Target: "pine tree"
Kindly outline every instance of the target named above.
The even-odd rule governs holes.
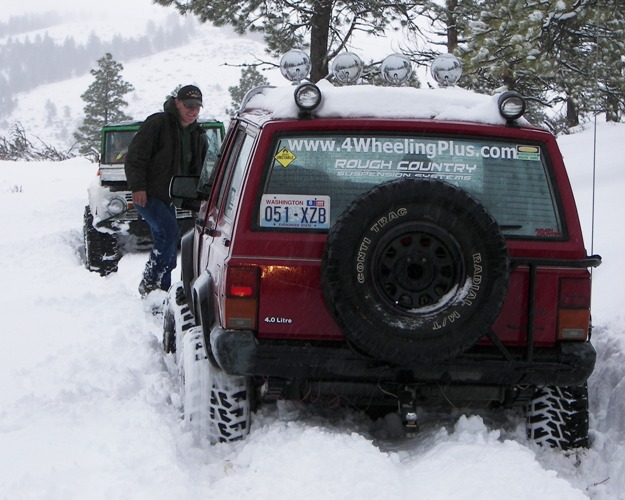
[[[106,53],[106,55],[97,61],[99,67],[90,71],[96,79],[81,96],[86,104],[84,108],[85,117],[82,124],[74,135],[81,154],[97,158],[99,152],[101,127],[111,123],[132,119],[121,110],[128,104],[123,97],[134,89],[132,85],[124,81],[121,76],[123,66],[114,60],[110,53]]]
[[[311,61],[311,80],[315,82],[328,76],[328,63],[347,47],[357,32],[363,32],[375,36],[383,36],[386,30],[400,26],[406,28],[415,27],[416,8],[423,0],[398,0],[391,2],[376,0],[360,0],[347,2],[336,0],[304,0],[297,2],[286,0],[272,0],[260,2],[256,0],[191,0],[183,2],[176,0],[153,0],[157,3],[167,6],[174,5],[181,14],[193,13],[203,22],[209,21],[217,26],[230,25],[240,34],[251,32],[263,33],[270,55],[279,56],[292,48],[309,49]]]
[[[625,60],[623,56],[625,52],[625,2],[621,0],[598,0],[598,8],[594,10],[593,23],[590,36],[594,37],[596,48],[590,60],[594,62],[594,79],[590,80],[595,84],[592,89],[587,90],[588,94],[593,95],[594,110],[604,112],[607,121],[621,121],[625,115]]]
[[[625,66],[622,56],[624,48],[625,20],[623,13],[623,0],[545,0],[539,3],[526,0],[481,0],[475,4],[480,8],[480,16],[467,23],[462,38],[467,42],[460,45],[457,52],[463,60],[465,72],[464,84],[480,91],[487,91],[502,87],[517,90],[544,109],[544,105],[553,107],[564,103],[563,125],[567,128],[578,125],[581,113],[604,112],[608,120],[617,121],[622,117],[625,106],[625,85],[623,81]],[[532,108],[534,122],[540,117],[536,106]]]
[[[236,114],[246,94],[251,89],[263,85],[268,85],[269,82],[265,76],[261,74],[255,66],[247,66],[241,70],[241,75],[238,86],[227,87],[231,98],[231,108],[227,109],[226,112],[231,115]]]

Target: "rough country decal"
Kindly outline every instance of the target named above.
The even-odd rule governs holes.
[[[447,173],[423,172],[411,172],[389,171],[377,171],[373,170],[369,171],[342,171],[340,170],[335,174],[339,177],[348,177],[369,178],[374,177],[383,178],[387,180],[399,178],[427,179],[437,179],[451,181],[462,181],[466,182],[472,179],[472,175]]]
[[[442,162],[426,161],[416,161],[403,160],[398,162],[375,159],[370,160],[360,159],[335,159],[335,168],[338,177],[381,177],[396,178],[400,177],[417,178],[438,178],[442,179],[468,181],[478,168],[476,164],[446,161]]]

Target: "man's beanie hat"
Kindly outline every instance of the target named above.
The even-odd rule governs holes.
[[[202,105],[202,94],[199,88],[195,86],[191,85],[186,85],[179,89],[177,94],[177,98],[185,103],[190,104]]]

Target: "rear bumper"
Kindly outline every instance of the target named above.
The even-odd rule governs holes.
[[[509,350],[510,356],[505,357],[495,348],[477,347],[454,359],[442,362],[409,366],[399,366],[367,357],[356,352],[343,343],[312,344],[303,342],[258,340],[251,331],[229,331],[216,326],[211,332],[210,343],[213,357],[223,370],[231,374],[257,376],[371,383],[390,382],[457,385],[473,384],[502,386],[533,385],[577,386],[586,382],[594,369],[597,353],[589,342],[577,343],[563,343],[552,349],[532,349],[531,361],[527,361],[526,349]]]

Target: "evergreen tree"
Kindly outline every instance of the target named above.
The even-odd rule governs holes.
[[[92,69],[91,73],[96,79],[80,97],[86,102],[84,109],[85,117],[82,124],[74,135],[79,147],[79,151],[82,155],[97,157],[99,150],[101,128],[106,124],[132,119],[121,110],[128,104],[123,97],[134,89],[133,86],[122,79],[121,73],[123,66],[114,60],[109,52],[98,61],[98,69]]]
[[[464,84],[480,91],[502,87],[517,90],[541,105],[531,107],[534,121],[540,119],[539,109],[564,103],[564,115],[562,119],[566,128],[578,125],[580,114],[600,111],[605,113],[608,120],[620,120],[625,106],[625,85],[623,81],[625,66],[622,56],[624,51],[625,17],[623,13],[623,0],[545,0],[538,3],[527,0],[481,0],[475,4],[480,8],[480,16],[467,23],[463,38],[467,43],[460,44],[456,52],[463,59],[465,72]]]
[[[391,2],[372,0],[343,1],[339,0],[308,0],[297,2],[286,0],[272,0],[261,2],[254,0],[189,0],[184,2],[177,0],[155,0],[155,2],[166,6],[175,5],[181,14],[193,13],[203,22],[209,21],[217,26],[232,25],[238,33],[255,32],[263,33],[270,54],[278,56],[293,48],[310,49],[311,67],[310,79],[315,82],[328,75],[328,63],[348,46],[353,35],[358,32],[364,32],[374,36],[383,36],[386,30],[400,25],[406,28],[415,27],[416,6],[422,4],[424,0],[398,0]]]
[[[481,10],[479,18],[468,24],[465,36],[469,43],[458,49],[463,58],[466,80],[470,81],[471,86],[479,90],[492,89],[503,86],[511,90],[527,91],[531,84],[532,77],[540,71],[539,66],[542,61],[540,49],[540,42],[542,34],[542,23],[545,13],[538,10],[538,6],[534,9],[529,9],[526,0],[484,0],[480,2]]]
[[[226,112],[231,115],[236,114],[246,94],[251,89],[263,85],[268,85],[269,82],[265,76],[261,74],[255,66],[247,66],[241,70],[241,75],[238,86],[227,87],[231,98],[231,108],[227,109]]]
[[[407,50],[410,54],[411,59],[421,64],[429,65],[434,58],[442,52],[456,53],[459,46],[465,43],[465,34],[469,23],[479,17],[480,3],[472,0],[446,0],[442,2],[438,0],[424,0],[423,5],[417,9],[418,15],[428,20],[428,27],[411,31],[412,36],[415,46],[424,48],[416,50]]]
[[[542,0],[538,2],[530,0],[444,0],[426,0],[418,13],[429,21],[429,27],[422,32],[415,30],[415,47],[410,52],[411,60],[426,64],[435,56],[436,45],[442,47],[438,52],[449,52],[459,56],[463,63],[464,74],[460,85],[488,93],[501,88],[515,89],[530,99],[529,117],[534,121],[542,121],[546,105],[557,111],[562,105],[564,112],[550,122],[561,121],[565,128],[578,125],[580,116],[596,112],[604,112],[608,120],[621,120],[625,109],[625,58],[625,0]]]
[[[588,71],[595,77],[585,80],[593,83],[592,88],[587,88],[586,93],[594,97],[593,109],[605,113],[606,121],[621,121],[625,113],[625,57],[625,0],[597,0],[598,8],[593,10],[592,23],[588,31],[588,37],[594,41],[595,49],[587,61],[595,71]]]

